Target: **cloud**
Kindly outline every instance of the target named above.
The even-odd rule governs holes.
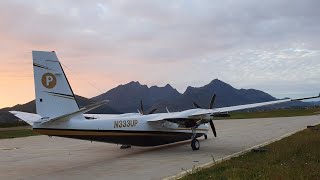
[[[6,69],[11,74],[30,74],[31,50],[35,49],[46,50],[55,50],[64,63],[86,78],[94,80],[100,89],[107,90],[118,84],[134,80],[138,80],[149,85],[170,83],[183,92],[187,85],[201,86],[216,78],[226,81],[238,87],[248,87],[259,88],[279,97],[292,90],[290,84],[297,84],[295,91],[295,96],[308,95],[320,80],[319,74],[320,26],[318,20],[320,16],[320,0],[281,0],[260,1],[252,0],[237,1],[229,0],[224,1],[210,0],[198,1],[188,0],[168,1],[170,0],[156,1],[143,0],[135,1],[76,1],[27,1],[13,0],[0,2],[0,35],[2,42],[0,46],[1,67],[11,67]],[[83,88],[88,85],[76,79],[74,85],[80,95],[93,96],[100,92],[93,89]],[[281,93],[274,84],[286,84],[288,88],[281,88]],[[28,92],[27,98],[32,99],[33,95],[32,87]],[[7,72],[1,75],[2,79],[9,76]],[[310,87],[308,91],[301,87]],[[10,64],[20,64],[19,67]],[[7,81],[13,80],[7,77]]]

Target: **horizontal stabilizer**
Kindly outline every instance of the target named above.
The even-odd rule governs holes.
[[[51,119],[45,120],[40,123],[41,124],[45,124],[50,122],[51,123],[56,121],[65,120],[69,120],[74,117],[77,116],[82,115],[79,118],[79,119],[86,120],[83,114],[99,107],[110,101],[107,100],[103,100],[105,101],[98,102],[87,106],[80,109],[80,110],[67,114]]]
[[[40,120],[41,120],[42,117],[40,115],[36,114],[23,112],[15,111],[8,111],[12,114],[18,118],[24,121],[30,125],[32,126],[34,123]]]

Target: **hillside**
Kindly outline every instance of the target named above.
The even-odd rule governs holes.
[[[136,112],[140,107],[140,100],[143,100],[144,108],[146,110],[150,110],[154,108],[158,108],[157,112],[166,112],[166,108],[173,112],[174,111],[179,111],[194,108],[192,102],[195,102],[204,108],[208,107],[212,95],[217,93],[216,102],[214,107],[222,107],[269,101],[275,100],[277,99],[269,94],[259,90],[251,89],[237,89],[226,83],[217,79],[215,79],[208,84],[201,87],[193,87],[189,86],[183,94],[179,93],[175,88],[168,84],[163,87],[154,86],[150,87],[143,85],[138,82],[133,81],[124,85],[120,85],[102,94],[90,99],[79,96],[75,96],[80,107],[88,105],[101,100],[109,100],[109,103],[88,113],[93,113],[116,114],[130,112]],[[0,109],[0,122],[10,122],[18,120],[7,111],[14,110],[35,113],[35,101],[32,101],[25,104],[19,105],[9,108]],[[260,108],[260,110],[267,109],[275,109],[293,106],[308,106],[312,103],[294,102],[295,103],[290,103]]]

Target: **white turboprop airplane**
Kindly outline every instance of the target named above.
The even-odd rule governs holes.
[[[208,130],[210,125],[215,136],[216,132],[213,121],[214,117],[222,116],[229,112],[234,111],[281,103],[316,98],[320,96],[297,99],[288,99],[259,103],[212,109],[215,97],[211,99],[210,109],[203,109],[195,103],[193,104],[198,108],[177,112],[160,113],[154,114],[132,113],[116,115],[100,114],[84,114],[106,103],[105,101],[90,105],[86,107],[80,108],[77,103],[73,92],[55,52],[33,51],[32,53],[33,57],[34,75],[36,98],[36,106],[37,114],[15,111],[11,111],[12,114],[31,125],[34,131],[44,135],[87,140],[119,144],[130,146],[157,146],[176,142],[180,141],[191,140],[191,146],[193,150],[197,150],[201,147],[197,138],[201,136],[207,137]]]

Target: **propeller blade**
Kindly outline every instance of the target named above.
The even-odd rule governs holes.
[[[140,110],[138,110],[139,113],[143,115],[145,115],[143,103],[142,99],[140,102]],[[149,114],[153,114],[156,110],[157,112],[157,108],[156,108],[154,109],[153,109],[147,113],[147,115]]]
[[[152,114],[156,111],[157,111],[156,107],[155,109],[153,109],[147,114]]]
[[[201,108],[201,106],[200,106],[195,102],[193,102],[193,105],[197,108]]]
[[[211,99],[211,100],[210,104],[209,109],[212,109],[215,102],[216,96],[216,94],[214,94]]]
[[[140,104],[140,113],[143,114],[144,114],[143,103],[141,99]]]
[[[216,131],[215,126],[212,120],[210,120],[210,125],[212,129],[214,136],[217,137],[217,135]]]

